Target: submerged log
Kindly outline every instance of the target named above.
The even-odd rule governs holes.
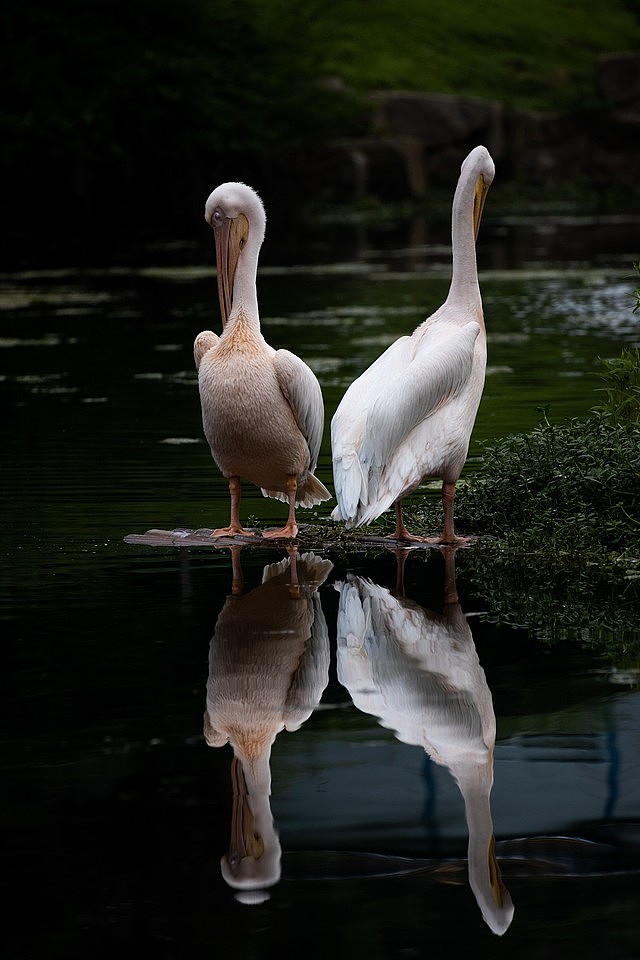
[[[272,548],[274,544],[283,543],[308,547],[324,548],[354,546],[361,548],[383,548],[414,550],[419,549],[440,549],[440,545],[427,542],[406,541],[388,537],[381,533],[365,535],[338,527],[308,524],[300,526],[298,538],[294,539],[263,538],[259,528],[249,528],[255,536],[212,537],[212,529],[202,528],[194,530],[183,528],[168,530],[153,528],[141,534],[128,534],[124,539],[125,543],[153,546],[162,546],[227,548],[234,545]]]

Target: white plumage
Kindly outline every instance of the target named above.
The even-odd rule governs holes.
[[[452,239],[453,261],[451,288],[444,304],[409,336],[399,338],[348,388],[333,417],[331,431],[334,483],[338,504],[331,516],[351,527],[369,523],[394,504],[396,511],[395,538],[423,540],[408,533],[402,518],[402,501],[428,477],[442,477],[443,485],[444,526],[442,535],[433,542],[457,543],[453,521],[454,489],[466,459],[470,437],[483,390],[486,365],[486,336],[476,263],[475,242],[486,195],[494,176],[494,164],[486,147],[478,146],[467,156],[462,167],[452,206]]]
[[[400,741],[421,746],[436,763],[446,766],[456,780],[464,800],[469,839],[468,844],[469,881],[485,921],[495,933],[502,934],[510,924],[514,910],[510,896],[502,882],[496,858],[490,804],[496,724],[491,697],[470,630],[456,596],[452,556],[448,556],[447,593],[443,613],[435,613],[364,578],[351,575],[337,587],[340,592],[337,632],[337,675],[359,709],[376,717],[383,726],[393,730]]]

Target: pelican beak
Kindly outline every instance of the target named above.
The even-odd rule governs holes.
[[[250,807],[244,775],[240,761],[234,756],[232,764],[233,803],[230,844],[228,856],[228,861],[233,870],[244,858],[249,857],[255,860],[260,859],[264,853],[264,841],[255,828],[253,814]]]
[[[502,880],[495,852],[495,838],[492,836],[488,853],[488,864],[491,888],[496,905],[500,908],[504,906],[506,889]]]
[[[235,218],[225,217],[219,224],[214,225],[214,230],[219,298],[223,331],[226,326],[232,309],[234,280],[239,256],[246,242],[248,235],[248,220],[242,213]]]
[[[485,181],[481,174],[476,181],[474,193],[473,218],[474,234],[474,239],[477,240],[478,233],[484,205],[489,188],[489,185]]]

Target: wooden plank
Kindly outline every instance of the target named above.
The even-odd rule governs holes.
[[[202,528],[194,530],[183,528],[168,530],[153,528],[141,534],[131,533],[124,538],[126,543],[152,546],[207,547],[215,548],[242,545],[267,548],[283,543],[307,547],[312,545],[325,548],[370,548],[437,549],[438,545],[425,542],[409,542],[388,538],[382,535],[362,535],[336,528],[308,524],[300,527],[297,540],[262,538],[260,529],[250,528],[257,535],[244,537],[220,537],[212,539],[212,529]]]

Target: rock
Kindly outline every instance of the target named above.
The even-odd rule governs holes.
[[[326,181],[341,200],[360,200],[369,195],[388,202],[425,195],[432,187],[451,187],[453,168],[457,171],[464,156],[479,143],[486,145],[497,163],[501,184],[513,179],[521,184],[543,187],[564,182],[590,184],[605,190],[615,184],[623,188],[637,184],[637,144],[640,131],[640,52],[623,52],[599,57],[595,67],[604,103],[602,109],[568,115],[509,108],[498,100],[430,93],[378,91],[370,95],[371,117],[368,134],[336,143]]]
[[[430,182],[447,180],[450,169],[450,156],[445,155],[453,145],[458,155],[483,142],[495,158],[501,157],[502,151],[503,107],[498,101],[448,95],[413,92],[375,92],[370,98],[373,105],[373,130],[379,142],[402,158],[407,182],[411,193],[418,196],[425,193]]]
[[[454,143],[483,142],[494,155],[499,156],[502,151],[502,134],[503,106],[499,101],[450,95],[409,92],[376,92],[370,97],[374,106],[374,129],[384,137],[403,137],[418,141],[423,147],[432,148]]]
[[[622,112],[640,118],[640,52],[624,52],[605,55],[598,58],[597,69],[601,92],[607,109],[616,113]]]

